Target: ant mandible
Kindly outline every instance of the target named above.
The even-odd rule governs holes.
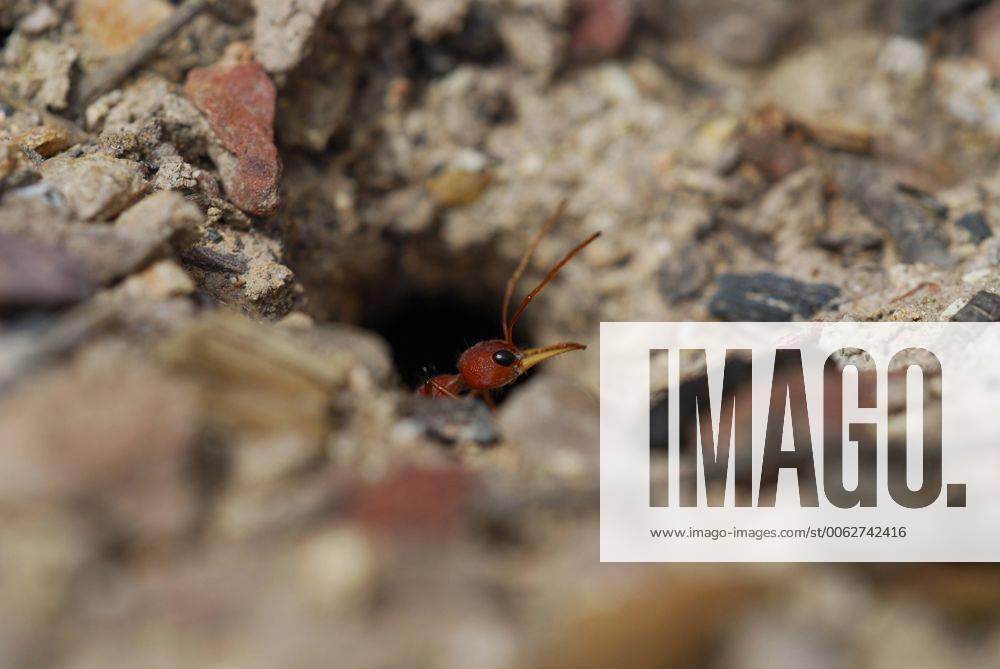
[[[542,362],[567,352],[586,349],[585,345],[573,342],[565,342],[544,347],[521,350],[513,342],[513,328],[527,307],[541,291],[575,255],[600,236],[600,232],[594,234],[573,249],[549,271],[543,280],[525,296],[509,321],[507,317],[510,302],[516,284],[526,269],[541,240],[562,216],[567,206],[564,200],[545,223],[533,240],[507,283],[502,306],[502,328],[504,338],[480,342],[467,349],[458,359],[458,374],[437,375],[424,383],[417,391],[420,395],[455,398],[464,393],[482,397],[491,408],[495,408],[491,392],[514,382],[529,369]]]

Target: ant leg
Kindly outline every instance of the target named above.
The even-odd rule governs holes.
[[[452,392],[434,380],[430,380],[429,382],[434,389],[446,397],[454,399],[459,399],[458,395]]]
[[[482,393],[482,397],[492,412],[496,412],[497,407],[490,390],[484,390]]]

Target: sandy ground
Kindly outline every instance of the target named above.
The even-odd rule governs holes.
[[[281,667],[515,669],[996,666],[1000,655],[1000,578],[992,566],[604,566],[597,561],[598,404],[597,331],[601,320],[1000,320],[1000,243],[992,228],[1000,223],[1000,3],[953,0],[577,0],[273,0],[169,3],[164,0],[0,0],[0,593],[0,667]],[[574,244],[596,231],[604,233],[533,303],[514,335],[524,347],[574,339],[593,347],[552,361],[510,389],[494,415],[479,402],[416,399],[412,389],[431,373],[450,373],[466,345],[499,336],[503,287],[531,239],[563,199],[568,212],[537,250],[520,294]]]

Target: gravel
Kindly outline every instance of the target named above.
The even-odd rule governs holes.
[[[398,667],[513,669],[890,665],[993,666],[1000,632],[995,568],[816,566],[600,565],[597,554],[599,322],[649,320],[1000,321],[1000,102],[995,35],[1000,2],[916,0],[650,2],[635,0],[239,0],[207,9],[158,0],[14,0],[0,4],[0,513],[1,665],[76,669],[123,666]],[[470,343],[500,336],[500,305],[507,280],[542,223],[564,198],[567,213],[540,245],[517,292],[524,295],[567,250],[598,230],[603,233],[538,296],[513,335],[525,347],[573,340],[591,347],[547,362],[501,395],[496,413],[479,401],[418,398],[400,379],[455,371],[456,358]],[[180,31],[148,46],[170,16]]]

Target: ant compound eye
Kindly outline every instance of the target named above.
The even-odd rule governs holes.
[[[497,364],[506,367],[512,366],[517,360],[517,356],[512,351],[503,349],[494,352],[491,359]]]

